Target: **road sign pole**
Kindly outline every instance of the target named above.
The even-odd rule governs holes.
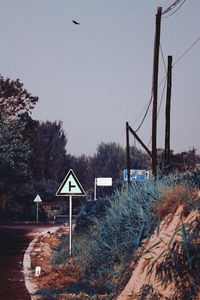
[[[38,194],[34,200],[35,204],[36,202],[36,223],[38,223],[38,217],[39,205],[39,201],[41,204],[42,201],[39,195]]]
[[[96,185],[97,181],[95,177],[94,188],[94,200],[96,201],[97,200],[96,195]]]
[[[72,196],[69,196],[69,254],[71,257],[72,251]]]
[[[36,223],[38,223],[38,202],[35,204],[37,205],[36,212]]]

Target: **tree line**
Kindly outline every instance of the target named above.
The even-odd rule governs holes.
[[[13,80],[0,76],[0,185],[0,214],[1,220],[32,220],[35,215],[35,208],[33,201],[36,195],[39,194],[45,203],[63,201],[63,199],[58,199],[55,195],[58,188],[69,169],[73,169],[82,185],[86,191],[88,200],[93,198],[94,179],[98,177],[113,177],[113,185],[112,189],[100,189],[100,195],[113,191],[113,189],[121,187],[123,183],[123,171],[126,167],[126,153],[125,148],[118,144],[113,142],[107,143],[102,142],[97,147],[96,153],[92,156],[82,155],[77,157],[67,152],[67,136],[62,127],[62,121],[57,121],[51,122],[49,121],[41,122],[32,118],[31,113],[39,99],[29,93],[19,79]],[[147,154],[133,146],[131,148],[131,164],[134,169],[140,169],[149,168],[150,164],[150,160]],[[187,165],[187,154],[184,157],[184,164]]]

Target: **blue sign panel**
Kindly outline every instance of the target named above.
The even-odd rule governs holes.
[[[149,171],[145,170],[135,169],[131,169],[130,172],[130,180],[133,181],[143,181],[148,178],[149,178]],[[128,181],[128,172],[126,168],[124,171],[124,181]]]

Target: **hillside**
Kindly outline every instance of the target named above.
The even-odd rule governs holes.
[[[200,276],[199,272],[200,266],[200,240],[199,233],[200,223],[199,212],[200,202],[198,189],[200,170],[194,173],[168,177],[152,178],[142,183],[134,183],[129,187],[116,192],[111,198],[88,203],[83,207],[78,219],[73,235],[73,254],[71,259],[68,255],[68,234],[65,230],[47,240],[39,241],[51,244],[47,260],[43,260],[42,274],[39,278],[34,280],[39,286],[38,294],[44,299],[113,299],[124,300],[133,299],[138,300],[147,299],[186,300],[198,299]],[[33,265],[37,265],[39,261],[35,260]],[[55,243],[51,242],[54,237]],[[52,266],[47,268],[46,264]]]

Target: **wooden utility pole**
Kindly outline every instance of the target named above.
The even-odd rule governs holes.
[[[167,79],[167,85],[166,104],[166,109],[165,114],[166,118],[165,131],[165,166],[167,173],[170,165],[170,119],[171,101],[171,96],[172,78],[172,56],[168,56],[168,60]]]
[[[158,78],[159,58],[160,37],[162,7],[157,7],[156,22],[155,36],[154,47],[153,68],[153,82],[152,86],[153,98],[152,122],[152,174],[156,176],[157,170],[157,104]]]
[[[130,123],[126,122],[126,149],[127,165],[127,169],[128,179],[128,183],[129,185],[131,181],[130,178],[130,151],[129,136],[129,124]]]

